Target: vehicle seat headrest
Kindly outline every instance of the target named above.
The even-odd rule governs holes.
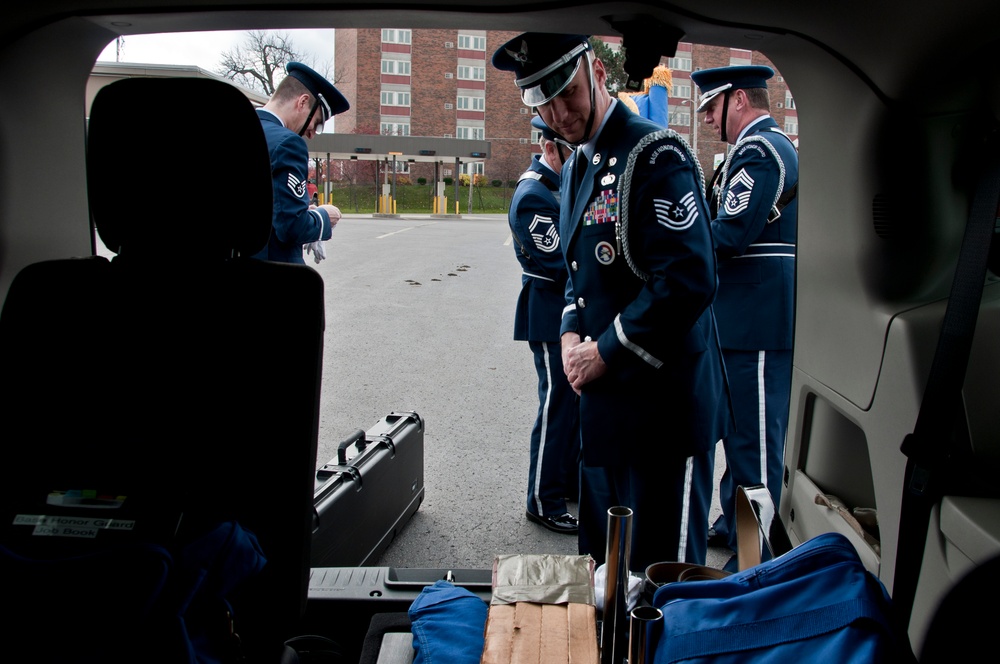
[[[218,80],[191,78],[134,78],[117,81],[102,88],[94,98],[89,119],[87,149],[88,191],[92,218],[105,245],[117,254],[175,256],[179,258],[227,258],[234,255],[253,255],[268,242],[272,212],[272,189],[268,151],[260,121],[249,99],[237,87]]]

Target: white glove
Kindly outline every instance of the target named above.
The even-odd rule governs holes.
[[[320,240],[304,245],[304,248],[307,254],[312,252],[316,265],[326,258],[324,242]]]
[[[606,581],[606,564],[602,564],[596,568],[594,575],[594,583],[596,606],[599,611],[603,611],[604,596]],[[629,571],[628,588],[626,602],[626,611],[630,612],[637,604],[643,583],[643,579]]]

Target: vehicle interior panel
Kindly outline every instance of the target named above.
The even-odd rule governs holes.
[[[107,268],[95,255],[95,220],[101,226],[88,168],[87,79],[101,51],[119,35],[220,30],[381,27],[406,20],[407,26],[611,34],[631,20],[678,29],[684,41],[755,50],[771,59],[792,88],[801,126],[795,341],[784,491],[779,511],[794,544],[828,531],[844,532],[891,592],[898,555],[923,559],[909,632],[917,653],[944,597],[968,574],[1000,554],[1000,388],[1000,282],[995,271],[988,274],[955,434],[969,448],[952,463],[949,491],[934,509],[922,550],[897,552],[906,457],[899,447],[915,425],[946,307],[976,180],[1000,133],[999,3],[994,0],[956,0],[945,7],[928,2],[850,0],[834,5],[787,0],[762,4],[724,0],[708,5],[691,0],[578,3],[544,0],[523,6],[489,0],[474,5],[414,0],[354,2],[257,0],[57,0],[12,7],[0,27],[0,77],[5,83],[0,113],[0,303],[40,327],[17,329],[1,318],[0,423],[4,427],[6,511],[16,500],[11,491],[15,481],[56,476],[45,449],[33,449],[12,433],[26,415],[45,422],[52,405],[25,405],[31,391],[54,400],[62,417],[43,432],[51,448],[88,471],[88,452],[70,444],[95,424],[88,415],[102,407],[95,385],[108,389],[133,412],[96,423],[115,432],[111,449],[129,459],[137,453],[114,427],[123,422],[139,427],[144,417],[171,418],[162,402],[147,413],[123,385],[141,379],[142,343],[94,331],[121,311],[88,290],[89,278]],[[392,586],[382,571],[311,571],[306,564],[283,577],[282,604],[300,604],[279,631],[324,630],[359,637],[344,649],[355,657],[373,613],[405,611],[416,590]],[[293,434],[303,442],[291,459],[264,449],[288,432],[239,425],[238,432],[254,438],[254,449],[220,491],[236,490],[246,478],[264,485],[270,464],[286,464],[295,498],[312,497],[313,477],[303,456],[316,455],[316,413],[306,412],[307,425]],[[313,364],[300,371],[310,394],[320,386],[323,342],[322,281],[292,276],[317,317],[307,324],[318,337]],[[877,509],[880,546],[877,552],[837,510],[816,502],[817,494],[836,496],[847,506]],[[123,198],[133,219],[163,223],[164,201]],[[285,561],[308,560],[308,514],[302,513]],[[175,354],[156,367],[177,380],[181,368],[204,381],[204,366]],[[168,119],[139,104],[132,130],[139,138]],[[19,273],[37,278],[38,264],[52,267],[35,296],[11,287]],[[629,32],[624,45],[672,53],[672,43]],[[197,275],[184,282],[154,284],[159,295],[183,285],[210,299]],[[175,180],[188,155],[178,154],[163,178],[180,190],[190,184]],[[196,344],[198,336],[174,321],[161,329]],[[27,363],[23,344],[41,343],[42,365]],[[196,109],[210,134],[225,124],[201,107]],[[54,303],[91,329],[75,335]],[[184,427],[176,421],[153,437],[182,436]],[[249,380],[250,370],[228,354],[229,368]],[[166,201],[179,219],[190,211],[184,201]],[[246,509],[265,509],[267,499],[246,496]],[[164,110],[192,110],[185,100],[171,99]],[[109,166],[138,179],[128,160]],[[198,479],[229,468],[221,463],[204,468]],[[284,330],[271,329],[245,343],[249,346]],[[168,400],[172,392],[158,386],[149,397]],[[442,570],[416,573],[416,587]],[[187,191],[191,201],[210,201],[205,192]],[[124,371],[125,383],[108,380],[112,370]],[[236,290],[236,310],[250,301]],[[268,408],[259,394],[252,402],[259,411]],[[183,467],[175,458],[159,471]],[[208,302],[198,310],[213,321]],[[127,296],[141,301],[136,287]]]

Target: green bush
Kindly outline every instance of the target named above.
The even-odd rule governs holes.
[[[427,179],[424,177],[418,177],[417,180],[418,185],[422,186],[427,184]]]
[[[495,187],[500,187],[503,185],[503,181],[499,179],[495,179],[491,181],[492,186]]]
[[[443,180],[446,186],[450,186],[454,183],[454,179],[450,177],[444,177]]]
[[[338,207],[345,213],[374,213],[377,208],[376,196],[381,193],[381,182],[377,186],[372,182],[351,185],[347,183],[337,183],[332,185],[332,204]],[[435,189],[434,185],[402,185],[397,179],[396,196],[396,210],[398,214],[424,214],[433,212]],[[488,187],[475,187],[472,191],[472,213],[508,213],[512,189]],[[469,212],[469,188],[462,188],[458,197],[459,208],[461,215]],[[448,211],[454,214],[456,201],[454,186],[446,188],[444,194],[447,198]],[[448,177],[452,186],[454,181]]]

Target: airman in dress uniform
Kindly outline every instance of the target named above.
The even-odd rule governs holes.
[[[349,109],[349,103],[337,89],[322,76],[302,63],[291,62],[286,65],[287,75],[280,83],[269,101],[257,111],[264,130],[272,167],[273,205],[272,228],[268,245],[253,257],[266,260],[304,264],[303,249],[312,254],[316,264],[325,258],[324,241],[329,239],[333,228],[342,216],[339,209],[331,205],[312,206],[308,193],[308,152],[305,141],[319,133],[330,118]]]
[[[652,562],[668,559],[704,563],[711,493],[697,496],[698,486],[711,488],[713,446],[730,431],[731,417],[725,373],[711,305],[716,290],[716,268],[702,171],[685,143],[676,133],[634,114],[607,93],[605,65],[595,57],[586,35],[525,33],[502,45],[492,57],[496,68],[513,71],[524,103],[536,109],[543,120],[561,139],[578,146],[561,173],[560,237],[569,272],[561,328],[563,362],[568,379],[580,398],[582,453],[579,547],[600,563],[606,559],[608,508],[625,505],[633,510],[630,570],[641,571]]]
[[[777,506],[780,498],[791,379],[797,213],[798,156],[795,147],[770,116],[766,81],[775,73],[767,66],[732,66],[692,72],[692,78],[702,94],[698,111],[705,113],[705,123],[717,130],[722,140],[734,145],[709,189],[713,232],[718,260],[719,285],[715,308],[732,393],[737,429],[724,439],[727,467],[720,483],[720,497],[723,513],[710,530],[710,543],[735,548],[735,488],[764,483]]]
[[[543,154],[534,156],[529,167],[520,177],[511,202],[509,220],[517,257],[522,267],[522,288],[516,308],[514,340],[527,340],[533,354],[538,380],[539,407],[531,438],[526,515],[528,519],[556,532],[574,534],[578,531],[577,519],[567,511],[567,497],[577,498],[580,442],[579,441],[577,397],[567,381],[562,364],[560,345],[560,325],[567,274],[559,233],[559,174],[571,148],[559,143],[551,130],[536,115],[530,125],[541,133],[540,145]]]

